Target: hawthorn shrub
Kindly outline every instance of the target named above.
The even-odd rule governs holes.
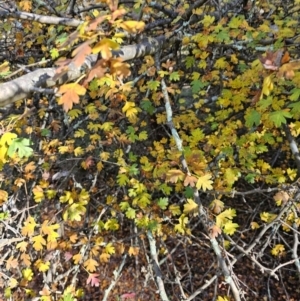
[[[298,251],[300,157],[298,148],[300,100],[300,62],[298,57],[300,1],[193,1],[37,1],[25,0],[0,3],[2,39],[0,74],[1,135],[0,142],[0,204],[0,253],[0,300],[219,300],[297,300],[300,267]]]

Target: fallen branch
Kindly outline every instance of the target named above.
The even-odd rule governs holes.
[[[160,295],[162,301],[169,301],[169,298],[168,298],[165,290],[164,283],[162,279],[162,274],[159,265],[157,251],[156,246],[156,242],[153,236],[151,231],[149,231],[147,232],[148,242],[149,240],[151,259],[152,257],[153,268],[155,272],[157,285],[158,285],[158,288]]]
[[[112,280],[109,287],[105,290],[103,299],[102,300],[102,301],[106,301],[111,291],[115,286],[121,275],[122,270],[125,264],[125,262],[127,257],[126,253],[123,257],[123,259],[118,269],[113,272],[114,276],[114,280]]]
[[[81,66],[77,67],[73,66],[63,77],[63,78],[56,82],[52,80],[56,71],[56,67],[48,68],[42,68],[0,85],[0,107],[8,105],[18,100],[20,100],[30,96],[34,92],[36,88],[49,88],[67,81],[73,81],[77,79],[81,76]],[[160,36],[156,38],[147,39],[138,44],[130,45],[122,47],[120,50],[113,52],[114,57],[120,57],[123,61],[127,61],[150,54],[153,54],[160,47],[166,44],[166,40],[164,36]],[[83,65],[91,67],[97,62],[98,57],[96,54],[87,56]]]

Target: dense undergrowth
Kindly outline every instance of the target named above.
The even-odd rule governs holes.
[[[0,104],[9,106],[2,109],[0,148],[1,175],[0,252],[0,300],[252,300],[297,300],[299,293],[299,187],[300,161],[298,148],[300,95],[299,26],[300,1],[194,1],[158,1],[61,1],[55,5],[47,1],[42,6],[31,0],[15,1],[17,13],[6,2],[0,7],[9,15],[0,25],[5,47],[2,54]],[[54,68],[54,85],[35,86],[28,94],[13,102],[1,94],[5,85],[18,85],[12,79],[26,79],[38,68]],[[37,21],[28,21],[20,12],[33,13]],[[68,75],[80,68],[79,75],[67,81]],[[49,16],[48,20],[39,19],[38,15]],[[50,16],[55,17],[56,23],[50,23]]]

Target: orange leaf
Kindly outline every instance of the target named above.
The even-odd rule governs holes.
[[[172,170],[169,170],[166,174],[166,180],[167,182],[176,183],[177,183],[179,179],[180,180],[182,181],[184,177],[185,174],[180,170],[174,170],[176,169]]]
[[[32,161],[26,165],[24,171],[27,173],[29,173],[35,170],[36,168],[35,162]]]
[[[19,243],[18,243],[16,247],[18,250],[19,248],[21,252],[25,252],[28,245],[28,242],[23,241]]]
[[[132,245],[129,249],[128,254],[131,256],[137,256],[139,253],[139,247],[132,247]]]
[[[110,62],[110,67],[111,73],[121,77],[121,78],[125,78],[129,76],[131,73],[130,69],[130,65],[127,63],[122,62],[122,60],[121,58],[117,58],[115,59],[111,59]]]
[[[73,63],[78,67],[82,66],[86,58],[86,56],[90,55],[92,51],[91,47],[89,45],[90,42],[88,41],[86,42],[85,42],[79,46],[72,52],[72,56],[74,56]]]
[[[79,103],[79,96],[77,95],[83,95],[86,93],[86,89],[82,86],[76,83],[70,83],[72,84],[67,84],[63,85],[59,88],[58,93],[63,94],[59,99],[58,102],[61,105],[63,105],[63,107],[66,112],[72,109],[74,103]]]
[[[215,238],[220,234],[221,234],[222,231],[221,230],[217,225],[215,225],[211,227],[210,230],[210,236],[213,240]]]
[[[184,181],[184,186],[186,186],[195,187],[195,183],[196,184],[198,180],[195,176],[187,175]]]
[[[31,264],[31,259],[29,255],[25,253],[22,253],[20,257],[25,265],[28,266],[32,265]]]
[[[279,68],[278,73],[277,71],[277,76],[280,78],[285,77],[286,79],[290,79],[295,76],[294,70],[299,70],[300,68],[300,60],[296,60],[289,63],[285,64]]]
[[[109,18],[109,15],[103,15],[101,16],[100,16],[96,18],[89,22],[89,23],[85,30],[87,31],[85,32],[93,31],[97,29],[98,25],[102,23],[105,20]]]
[[[18,267],[19,263],[18,264],[18,259],[17,259],[12,256],[6,261],[6,269],[9,270],[12,268],[14,268]]]
[[[289,62],[290,61],[290,57],[288,51],[286,51],[283,56],[281,60],[281,64],[285,64]]]
[[[116,10],[112,13],[110,22],[112,22],[118,18],[123,16],[123,15],[127,13],[127,11],[123,8]]]

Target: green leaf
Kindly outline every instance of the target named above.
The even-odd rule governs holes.
[[[258,104],[259,108],[263,110],[264,110],[270,106],[271,104],[272,106],[273,98],[271,96],[267,96],[269,97],[263,98],[258,102]]]
[[[109,219],[108,219],[104,225],[104,227],[106,230],[110,230],[115,231],[119,229],[119,227],[118,220],[113,218]]]
[[[25,138],[17,138],[13,140],[8,149],[8,151],[7,153],[9,157],[12,157],[16,152],[20,158],[26,157],[30,157],[33,153],[33,149],[30,147],[28,146],[32,145],[31,141],[29,139]]]
[[[195,62],[195,60],[194,56],[188,56],[187,58],[186,56],[185,63],[186,68],[190,68],[194,66]]]
[[[75,300],[71,294],[72,293],[67,293],[67,294],[63,296],[63,301],[74,301]]]
[[[130,176],[134,175],[138,175],[139,173],[138,165],[136,164],[132,164],[129,169],[129,175],[132,175]]]
[[[280,127],[282,124],[286,124],[286,118],[290,118],[292,117],[291,113],[283,110],[278,110],[280,111],[277,111],[270,113],[269,118],[269,120],[273,122],[276,127]]]
[[[162,209],[165,210],[167,208],[169,200],[167,199],[169,198],[164,197],[166,198],[161,198],[157,201],[157,205]]]
[[[125,214],[127,218],[132,219],[134,219],[136,216],[136,210],[132,209],[134,208],[129,207],[126,212]]]
[[[51,137],[51,131],[49,129],[45,128],[41,130],[41,136],[44,137]]]
[[[157,91],[157,90],[160,86],[160,82],[158,81],[149,81],[148,84],[148,88],[153,91]]]
[[[249,174],[245,176],[245,180],[249,183],[254,184],[255,183],[255,179],[257,175],[253,173],[249,173]]]
[[[171,73],[169,78],[170,78],[171,81],[179,81],[180,80],[180,76],[178,72],[179,71],[176,71]]]
[[[247,112],[246,116],[245,117],[246,123],[245,123],[248,128],[252,128],[254,126],[258,126],[260,122],[261,114],[255,110],[253,109],[249,111],[251,112]]]
[[[300,112],[300,101],[297,102],[293,103],[292,103],[287,106],[290,108],[292,108],[291,112],[293,115]]]
[[[119,205],[121,210],[124,211],[125,211],[130,207],[128,202],[121,202]]]
[[[148,135],[146,131],[143,131],[139,133],[139,141],[143,141],[148,139]]]
[[[186,198],[192,198],[194,195],[194,189],[192,187],[188,186],[189,187],[186,187],[184,192],[183,192]]]
[[[153,106],[151,101],[149,100],[143,100],[141,103],[141,108],[145,111],[151,115],[154,113],[155,109],[155,107]]]
[[[165,195],[170,195],[172,191],[172,188],[171,187],[166,184],[168,183],[164,183],[160,185],[159,188]]]
[[[290,96],[290,100],[294,101],[299,100],[300,96],[300,90],[299,88],[295,88],[291,90],[292,94]]]
[[[59,57],[59,51],[55,48],[54,48],[50,50],[50,54],[52,59],[55,59]]]
[[[125,186],[126,184],[127,182],[128,184],[129,180],[126,174],[119,174],[117,177],[117,183],[121,186]]]
[[[196,94],[200,92],[207,84],[206,84],[202,82],[200,81],[202,80],[196,79],[198,80],[194,80],[191,82],[192,90],[193,94]]]

